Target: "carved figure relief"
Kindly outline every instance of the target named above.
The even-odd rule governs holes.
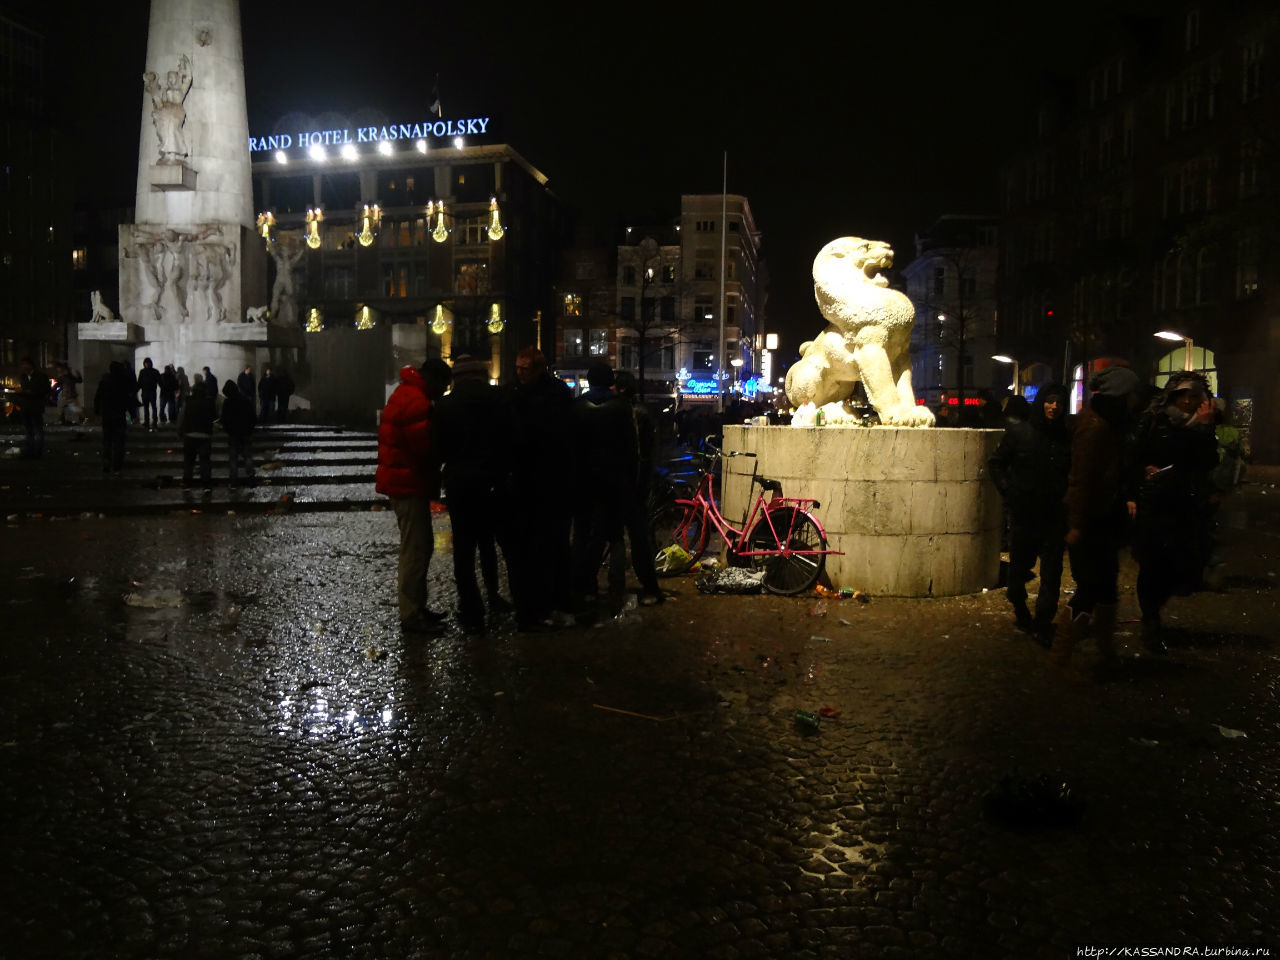
[[[134,227],[133,237],[140,264],[151,288],[150,299],[143,298],[143,304],[149,307],[155,319],[173,322],[187,321],[190,316],[187,279],[189,272],[189,259],[194,244],[219,233],[216,227],[205,228],[193,233],[181,233],[170,228],[157,233]],[[207,276],[202,265],[201,283]],[[217,293],[221,297],[221,286]],[[225,276],[221,282],[225,285]]]
[[[227,284],[231,277],[236,255],[236,246],[218,236],[214,239],[197,244],[194,249],[194,276],[197,293],[203,298],[206,318],[211,322],[226,322],[227,316],[224,295]],[[209,231],[211,235],[219,233],[216,229]]]
[[[116,318],[110,308],[106,306],[102,299],[100,290],[93,290],[90,295],[92,312],[90,322],[97,323],[103,323],[114,322]]]
[[[163,88],[155,72],[149,71],[143,74],[144,89],[152,98],[152,118],[157,137],[160,164],[180,164],[185,162],[190,153],[184,131],[186,116],[185,101],[192,84],[190,59],[184,53],[178,60],[178,69],[167,73]]]
[[[276,268],[276,274],[273,286],[270,310],[270,316],[282,325],[293,325],[297,322],[296,303],[294,297],[294,270],[305,252],[305,247],[294,237],[282,237],[268,247]]]
[[[879,272],[893,263],[893,251],[887,243],[846,236],[828,243],[816,256],[812,270],[816,300],[828,325],[815,339],[801,345],[801,359],[788,370],[785,387],[788,398],[796,406],[812,403],[822,409],[827,423],[852,422],[856,419],[848,403],[857,381],[862,381],[868,398],[885,426],[932,426],[935,418],[929,408],[916,405],[912,384],[909,348],[915,309],[906,295],[888,288],[888,279]]]

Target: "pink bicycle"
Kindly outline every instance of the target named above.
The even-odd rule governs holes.
[[[729,563],[763,571],[763,586],[771,593],[790,596],[812,589],[824,571],[826,556],[842,552],[827,549],[826,531],[811,511],[821,507],[819,502],[811,498],[783,497],[780,482],[757,475],[753,466],[750,488],[761,487],[740,528],[726,521],[714,498],[712,464],[725,457],[756,455],[751,453],[721,451],[711,447],[711,452],[694,455],[702,460],[693,498],[678,498],[660,507],[652,516],[652,531],[659,569],[666,573],[685,573],[707,549],[710,529],[713,525],[728,547]],[[766,502],[765,493],[773,495]]]

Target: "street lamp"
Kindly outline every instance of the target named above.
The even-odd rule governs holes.
[[[1016,397],[1021,395],[1020,379],[1019,375],[1020,371],[1019,361],[1014,358],[1004,355],[992,355],[991,359],[1001,363],[1013,365],[1013,392]]]
[[[1172,331],[1161,331],[1154,334],[1155,337],[1169,341],[1182,341],[1184,344],[1184,371],[1193,371],[1192,353],[1193,349],[1193,339]]]

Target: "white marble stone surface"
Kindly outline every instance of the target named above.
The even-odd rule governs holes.
[[[827,531],[830,547],[844,553],[828,557],[826,571],[832,586],[857,588],[874,595],[911,596],[945,596],[976,592],[995,585],[999,575],[1001,510],[998,494],[986,474],[986,460],[1000,440],[999,430],[949,429],[726,426],[725,449],[757,453],[756,457],[727,458],[723,512],[733,522],[739,522],[759,488],[749,485],[753,464],[760,474],[781,482],[785,495],[817,498],[822,506],[814,512]]]

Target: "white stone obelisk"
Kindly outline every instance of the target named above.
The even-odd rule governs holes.
[[[81,340],[114,341],[109,358],[118,360],[121,342],[131,345],[135,369],[147,355],[159,369],[170,363],[185,368],[189,376],[208,365],[221,380],[235,377],[243,367],[269,361],[273,348],[300,346],[302,332],[245,320],[246,308],[266,304],[266,258],[263,242],[255,231],[240,21],[238,0],[151,0],[146,66],[141,77],[141,106],[135,222],[119,226],[120,332],[106,330],[107,324],[81,324]]]

